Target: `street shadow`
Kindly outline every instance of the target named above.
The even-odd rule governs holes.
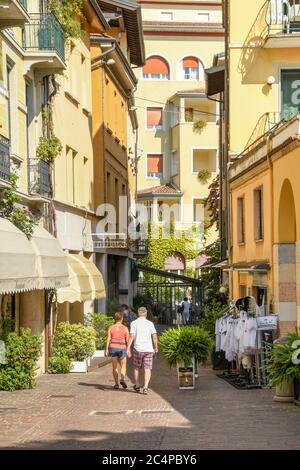
[[[137,394],[136,393],[133,389],[130,389],[131,385],[130,386],[129,384],[127,389],[120,386],[120,388],[118,389],[114,389],[113,384],[112,386],[99,384],[100,383],[92,383],[82,382],[78,382],[78,385],[88,387],[92,387],[99,390],[103,391],[124,392]]]

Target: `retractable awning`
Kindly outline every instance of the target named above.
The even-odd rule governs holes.
[[[38,289],[39,285],[37,262],[37,257],[31,244],[26,235],[8,220],[0,218],[0,294],[15,293],[28,291]]]
[[[69,254],[68,257],[69,283],[70,283],[69,287],[63,287],[57,290],[57,299],[58,303],[71,302],[69,303],[79,302],[83,302],[87,300],[93,300],[103,298],[106,296],[105,285],[102,275],[93,262],[80,255],[73,254]]]
[[[65,255],[60,245],[58,240],[42,227],[36,227],[31,239],[31,243],[36,254],[39,279],[39,289],[48,289],[64,287],[69,285],[69,276],[67,260],[67,255]]]

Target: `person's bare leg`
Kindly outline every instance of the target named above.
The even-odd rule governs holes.
[[[144,388],[148,388],[149,383],[151,376],[151,369],[145,369],[144,372]]]
[[[139,368],[135,368],[134,371],[134,378],[135,386],[137,387],[141,386],[139,384]]]
[[[126,369],[127,361],[126,357],[124,358],[123,358],[119,360],[120,366],[121,380],[124,381],[126,376]]]
[[[112,357],[112,365],[113,377],[115,381],[116,386],[117,385],[119,384],[118,369],[118,358],[116,357]]]

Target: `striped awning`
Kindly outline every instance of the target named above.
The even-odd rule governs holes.
[[[19,230],[16,226],[6,219],[0,218],[0,294],[15,293],[28,291],[38,289],[39,287],[37,257],[32,245],[23,232]]]

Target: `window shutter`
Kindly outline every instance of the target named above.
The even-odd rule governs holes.
[[[166,61],[162,58],[158,56],[153,56],[149,58],[148,58],[144,67],[143,68],[143,74],[165,74],[169,75],[169,67]]]
[[[197,58],[193,57],[187,57],[183,59],[183,67],[186,68],[198,68],[199,64],[199,62]]]
[[[152,107],[151,108],[147,108],[147,126],[162,126],[162,108],[158,108]]]
[[[162,155],[148,155],[147,160],[147,172],[150,173],[163,173],[163,162]]]

